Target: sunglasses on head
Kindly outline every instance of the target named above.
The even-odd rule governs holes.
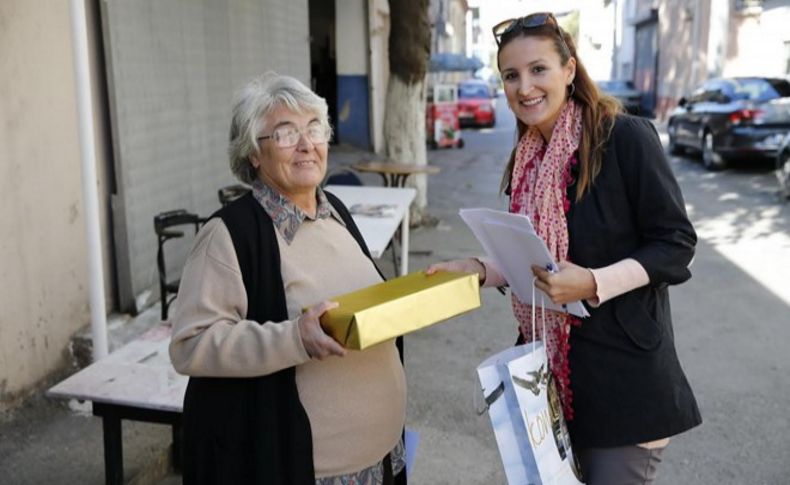
[[[527,30],[548,25],[553,27],[557,34],[566,52],[570,55],[570,51],[564,40],[564,37],[555,16],[549,12],[541,12],[532,14],[518,18],[514,18],[503,21],[494,26],[492,30],[497,46],[500,45],[502,37],[512,33],[519,29]]]

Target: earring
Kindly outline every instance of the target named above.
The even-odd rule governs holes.
[[[569,84],[569,97],[573,97],[573,96],[575,93],[576,88],[574,83],[570,83],[572,84]]]

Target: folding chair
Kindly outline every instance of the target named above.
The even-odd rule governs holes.
[[[340,166],[328,171],[322,184],[322,187],[329,185],[336,185],[359,186],[364,185],[358,174],[351,168],[347,166]]]
[[[180,278],[169,280],[167,276],[167,268],[165,263],[164,246],[168,240],[184,237],[184,231],[172,229],[180,226],[189,225],[194,226],[195,234],[197,233],[204,220],[197,215],[181,209],[159,213],[154,218],[154,228],[158,241],[157,264],[160,291],[161,307],[161,320],[167,320],[169,307],[178,292]]]

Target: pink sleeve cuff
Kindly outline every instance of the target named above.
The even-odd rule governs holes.
[[[508,284],[495,261],[482,257],[477,259],[482,263],[485,268],[486,274],[485,280],[482,286],[485,287],[495,287],[508,286]]]
[[[649,277],[643,266],[635,260],[630,258],[627,258],[604,268],[590,269],[595,280],[597,288],[596,293],[596,298],[587,299],[587,303],[594,308],[599,306],[605,302],[634,289],[647,285],[649,282]]]

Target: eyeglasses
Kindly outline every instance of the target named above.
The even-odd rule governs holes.
[[[272,139],[278,148],[291,148],[297,145],[302,135],[303,135],[312,143],[317,145],[329,142],[329,127],[317,121],[313,121],[308,125],[304,131],[291,124],[281,125],[274,130],[271,135],[257,137],[257,141]]]
[[[553,26],[566,52],[570,55],[570,50],[564,40],[564,37],[555,16],[549,12],[540,12],[531,14],[523,17],[510,19],[501,22],[494,26],[492,31],[498,47],[501,42],[501,38],[519,29],[529,29],[541,27],[546,25]]]

